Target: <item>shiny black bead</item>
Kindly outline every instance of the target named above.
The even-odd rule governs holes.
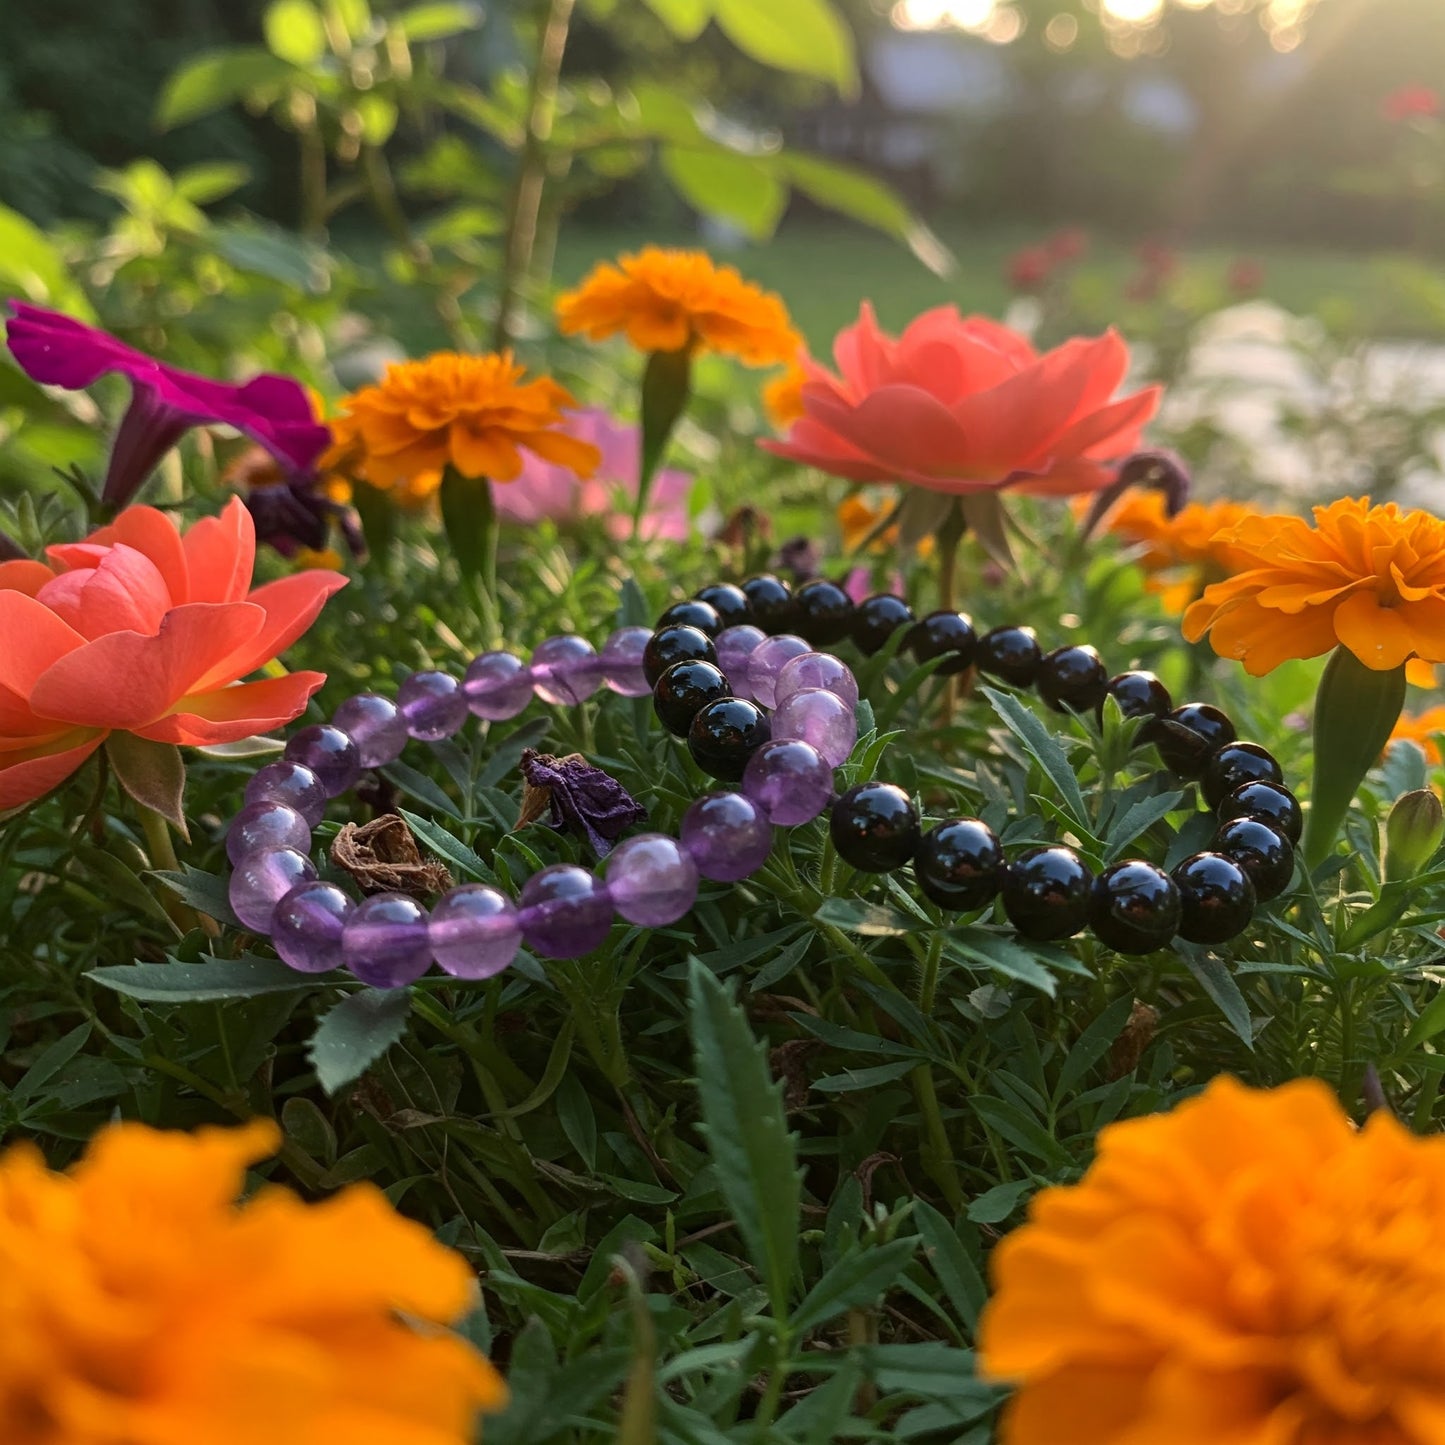
[[[977,665],[981,671],[1021,688],[1032,686],[1036,680],[1043,655],[1033,628],[1025,626],[1004,626],[989,630],[979,640],[975,655]]]
[[[862,652],[871,657],[885,645],[896,630],[913,622],[915,613],[902,598],[891,594],[877,594],[866,599],[855,608],[851,625],[853,639]]]
[[[1043,656],[1036,679],[1037,690],[1047,704],[1059,711],[1072,710],[1082,712],[1098,708],[1104,697],[1109,675],[1097,650],[1089,644],[1059,647]]]
[[[913,862],[914,873],[923,894],[942,907],[959,911],[970,911],[983,907],[997,893],[1004,859],[999,840],[990,828],[979,819],[949,819],[925,833],[920,840]]]
[[[1111,677],[1106,686],[1106,696],[1113,697],[1125,717],[1162,717],[1172,708],[1172,700],[1168,691],[1154,673],[1148,671],[1137,670],[1124,672]],[[1103,705],[1101,701],[1100,710],[1101,716]]]
[[[843,794],[831,808],[829,823],[830,838],[839,856],[852,867],[866,872],[883,873],[899,868],[912,859],[919,842],[918,814],[908,794],[896,785],[874,781],[857,785]]]
[[[668,668],[681,661],[698,660],[716,664],[717,656],[711,639],[703,631],[688,625],[673,625],[661,629],[654,633],[644,649],[643,658],[644,675],[649,685],[654,687],[661,676]]]
[[[703,632],[709,637],[715,637],[723,625],[719,614],[708,602],[693,598],[672,604],[660,615],[655,624],[655,631],[674,625],[692,626]]]
[[[1221,823],[1240,817],[1252,817],[1269,824],[1285,835],[1293,843],[1298,843],[1302,833],[1303,820],[1300,805],[1291,792],[1280,784],[1251,781],[1240,785],[1220,801],[1215,812]]]
[[[694,715],[687,734],[688,748],[695,761],[713,777],[727,781],[740,781],[748,761],[756,750],[771,739],[771,728],[768,716],[752,702],[734,697],[725,697],[706,704]]]
[[[1154,742],[1166,766],[1182,777],[1196,777],[1201,774],[1210,755],[1225,744],[1234,741],[1237,735],[1233,724],[1224,712],[1206,703],[1187,703],[1172,710],[1149,729],[1149,740]]]
[[[659,678],[653,689],[653,705],[657,716],[667,730],[675,736],[686,737],[694,717],[706,704],[733,695],[732,688],[718,666],[699,659],[690,659],[673,664]]]
[[[1006,915],[1021,936],[1037,941],[1065,938],[1078,933],[1088,921],[1094,879],[1091,871],[1073,850],[1059,845],[1031,848],[1006,865],[1002,871],[1000,893]]]
[[[729,583],[715,583],[701,589],[695,594],[697,599],[713,607],[719,618],[723,628],[752,623],[751,607],[746,596],[740,587]]]
[[[972,662],[977,644],[977,635],[970,618],[962,612],[939,610],[926,615],[910,629],[906,644],[917,662],[923,663],[944,655],[949,659],[935,670],[938,675],[957,674],[967,669]]]
[[[842,587],[827,579],[813,579],[794,591],[794,602],[797,610],[796,631],[814,646],[827,646],[849,635],[855,604]]]
[[[1202,852],[1186,858],[1172,870],[1170,875],[1179,890],[1182,911],[1178,934],[1187,941],[1205,944],[1221,943],[1236,936],[1250,923],[1258,896],[1248,875],[1234,860],[1216,852]]]
[[[753,624],[772,636],[795,631],[796,611],[792,592],[786,583],[771,574],[764,574],[745,580],[741,586],[749,604]]]
[[[1236,818],[1225,823],[1218,829],[1210,846],[1212,851],[1220,853],[1236,862],[1245,872],[1254,886],[1257,899],[1262,902],[1275,898],[1289,887],[1294,871],[1294,847],[1289,839],[1267,822],[1252,818]]]
[[[1204,798],[1211,808],[1217,808],[1224,798],[1237,787],[1252,781],[1274,784],[1283,782],[1283,771],[1276,759],[1262,746],[1248,741],[1228,743],[1216,750],[1205,765],[1201,787]]]
[[[1179,928],[1182,910],[1179,888],[1169,876],[1154,865],[1141,860],[1127,860],[1112,865],[1095,880],[1088,921],[1097,939],[1119,953],[1135,955],[1148,953],[1167,945]]]

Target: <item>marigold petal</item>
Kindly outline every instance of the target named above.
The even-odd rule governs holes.
[[[1414,635],[1400,609],[1382,606],[1372,591],[1358,591],[1337,605],[1333,613],[1333,629],[1338,640],[1366,667],[1376,671],[1386,671],[1401,667],[1415,651]]]

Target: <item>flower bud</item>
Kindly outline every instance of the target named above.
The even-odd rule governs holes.
[[[1445,809],[1434,792],[1427,788],[1405,793],[1396,801],[1387,819],[1384,870],[1386,882],[1412,878],[1423,869],[1445,838]]]

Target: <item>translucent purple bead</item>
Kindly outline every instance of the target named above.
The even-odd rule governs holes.
[[[302,729],[289,738],[283,753],[283,758],[309,768],[318,778],[329,797],[336,797],[348,791],[359,778],[362,766],[357,745],[345,731],[330,724],[313,724]]]
[[[762,808],[773,824],[786,827],[798,826],[814,819],[827,807],[833,795],[833,768],[812,745],[798,738],[766,742],[749,760],[741,783],[742,791]]]
[[[247,805],[234,817],[226,836],[227,855],[234,865],[250,854],[264,849],[280,847],[308,853],[311,841],[310,828],[305,819],[294,809],[283,803],[265,800]]]
[[[244,797],[247,804],[263,801],[281,802],[297,811],[312,828],[319,823],[324,813],[327,800],[326,790],[317,776],[310,768],[287,759],[283,759],[263,766],[254,774],[245,787]]]
[[[494,888],[472,883],[448,891],[433,909],[429,925],[429,938],[432,955],[445,972],[459,978],[473,980],[489,978],[506,968],[516,955],[521,942],[521,928],[516,907],[511,900]]]
[[[343,930],[343,946],[347,965],[355,976],[368,984],[381,988],[401,987],[414,981],[427,971],[432,958],[426,911],[414,900],[402,894],[389,893],[372,896],[358,905],[347,918]]]
[[[271,939],[280,957],[292,968],[306,973],[322,973],[344,966],[343,926],[354,906],[352,900],[335,885],[315,880],[300,883],[283,896],[274,909],[271,922]]]
[[[766,639],[752,654],[749,660],[748,681],[754,700],[766,709],[776,705],[776,687],[779,676],[785,665],[794,658],[813,650],[806,640],[793,634],[784,633]]]
[[[361,768],[379,768],[396,760],[402,753],[408,740],[407,724],[392,701],[375,693],[364,693],[346,700],[338,708],[332,719],[333,724],[351,737],[356,744]]]
[[[523,937],[529,947],[546,958],[576,958],[594,950],[606,939],[612,920],[612,906],[606,886],[587,870],[573,864],[555,864],[538,871],[523,887],[518,902]]]
[[[602,668],[594,648],[586,639],[575,635],[562,635],[546,639],[533,651],[530,666],[534,691],[543,701],[559,705],[574,705],[593,695],[602,686]]]
[[[651,690],[643,671],[642,660],[643,652],[652,634],[647,627],[633,626],[616,629],[608,638],[599,655],[604,681],[611,690],[627,697],[647,696]]]
[[[779,703],[772,715],[772,736],[776,739],[796,738],[810,743],[831,767],[837,767],[847,760],[857,739],[857,724],[853,708],[833,693],[818,689],[806,689],[795,693]]]
[[[468,701],[458,680],[443,671],[427,670],[412,674],[401,685],[398,692],[397,704],[410,736],[423,741],[438,741],[449,737],[460,730],[467,718]]]
[[[530,671],[520,658],[506,652],[494,651],[479,655],[469,666],[464,676],[463,689],[469,708],[474,715],[488,721],[506,720],[516,716],[531,703],[533,692]]]
[[[316,878],[316,869],[308,856],[294,849],[284,847],[255,852],[243,859],[234,870],[228,888],[229,903],[237,918],[246,928],[259,933],[269,933],[276,904],[297,884]]]
[[[699,884],[698,869],[691,857],[675,839],[663,834],[645,834],[626,839],[614,849],[608,860],[607,885],[613,906],[621,917],[631,923],[652,927],[664,926],[675,922],[686,914],[696,900]]]
[[[680,831],[682,843],[703,877],[719,882],[734,882],[750,876],[766,862],[772,848],[772,831],[767,815],[757,803],[740,792],[716,792],[697,799],[683,816]]]
[[[835,694],[855,710],[859,700],[859,688],[851,669],[838,658],[829,653],[811,652],[798,655],[786,663],[779,673],[775,689],[775,701],[779,704],[792,694],[805,689],[818,688]]]
[[[755,626],[741,624],[721,630],[714,640],[718,666],[732,687],[735,695],[752,701],[749,679],[750,656],[767,638],[767,634]]]

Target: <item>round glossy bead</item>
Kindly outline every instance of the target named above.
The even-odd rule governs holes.
[[[1252,817],[1269,824],[1285,835],[1293,843],[1298,843],[1302,833],[1303,820],[1300,805],[1291,792],[1280,785],[1261,782],[1247,782],[1237,787],[1221,800],[1215,812],[1222,823],[1238,817]]]
[[[1276,786],[1283,782],[1283,770],[1273,755],[1260,745],[1247,741],[1224,744],[1210,756],[1204,768],[1201,790],[1208,805],[1214,809],[1236,788],[1248,782],[1260,782]]]
[[[767,639],[767,635],[752,625],[738,625],[723,629],[715,641],[717,664],[727,677],[735,695],[751,698],[750,663],[752,655]]]
[[[718,611],[709,603],[697,598],[691,598],[670,605],[657,619],[653,630],[659,630],[670,625],[686,625],[696,627],[710,637],[715,637],[724,625]]]
[[[699,885],[699,872],[693,859],[678,841],[664,834],[642,834],[620,842],[608,858],[607,885],[612,904],[619,916],[629,922],[648,927],[668,926],[683,917],[695,903]]]
[[[595,694],[602,685],[602,668],[594,648],[586,639],[575,635],[561,635],[546,639],[533,650],[529,665],[534,691],[543,701],[556,705],[576,705]]]
[[[664,628],[652,634],[644,650],[643,660],[644,674],[649,685],[654,687],[658,679],[670,666],[685,660],[699,660],[717,664],[718,656],[711,637],[696,628],[684,624]]]
[[[432,959],[426,910],[413,899],[400,893],[384,893],[367,898],[352,911],[343,927],[343,946],[348,967],[357,978],[377,988],[395,988],[410,984],[427,971]]]
[[[462,686],[467,706],[473,715],[488,721],[507,720],[520,714],[532,701],[533,691],[530,671],[520,658],[506,652],[492,651],[477,656],[465,671]]]
[[[621,627],[613,631],[598,654],[602,677],[607,687],[612,691],[626,697],[645,697],[650,689],[643,667],[643,656],[652,632],[645,626]]]
[[[696,713],[706,704],[732,695],[730,684],[720,669],[713,664],[699,660],[688,660],[677,663],[668,668],[658,680],[652,692],[654,711],[665,728],[675,736],[686,737]]]
[[[434,670],[416,672],[404,680],[398,691],[398,707],[411,737],[424,741],[437,741],[450,737],[460,730],[467,718],[469,704],[460,682],[449,674]]]
[[[762,707],[773,708],[778,702],[777,686],[783,670],[789,662],[812,651],[806,640],[794,634],[781,634],[767,639],[755,649],[749,660],[748,685],[752,696]]]
[[[711,605],[719,617],[723,630],[752,622],[752,612],[747,597],[740,587],[729,583],[716,583],[702,588],[695,594],[698,599]]]
[[[338,708],[332,719],[333,724],[350,736],[357,746],[359,762],[362,768],[380,767],[396,760],[404,750],[408,740],[407,727],[396,706],[391,700],[374,693],[364,693],[345,700]]]
[[[1205,944],[1220,943],[1234,937],[1249,925],[1257,898],[1252,881],[1237,862],[1216,852],[1202,852],[1186,858],[1171,871],[1171,877],[1179,889],[1181,904],[1181,919],[1177,934],[1188,941]]]
[[[1257,899],[1262,902],[1275,898],[1289,887],[1294,871],[1294,848],[1290,840],[1268,823],[1255,818],[1237,818],[1224,823],[1217,831],[1210,846],[1211,850],[1232,859],[1245,871],[1254,887]]]
[[[1135,955],[1148,953],[1167,945],[1177,932],[1181,919],[1180,890],[1170,877],[1154,865],[1141,860],[1125,860],[1108,868],[1095,880],[1088,921],[1097,939],[1119,953]]]
[[[919,816],[909,795],[896,785],[872,780],[850,788],[834,803],[829,820],[829,832],[834,848],[843,861],[861,871],[883,873],[902,867],[913,857],[919,843]]]
[[[344,966],[343,926],[354,905],[344,891],[331,884],[313,880],[300,883],[287,892],[274,907],[270,930],[273,945],[281,958],[292,968],[306,973],[322,973]]]
[[[308,853],[311,843],[311,830],[305,819],[293,807],[274,801],[264,800],[248,804],[235,816],[226,834],[227,856],[234,865],[256,851],[280,847]]]
[[[833,768],[810,743],[795,738],[766,742],[749,760],[742,779],[742,791],[762,808],[771,822],[779,826],[798,826],[818,817],[833,796]]]
[[[774,635],[795,630],[796,611],[791,590],[782,580],[768,573],[745,580],[741,589],[748,601],[752,622],[770,635]]]
[[[1039,694],[1049,706],[1059,711],[1071,710],[1081,712],[1097,709],[1103,701],[1108,681],[1108,673],[1098,651],[1088,643],[1061,647],[1049,652],[1042,658],[1035,681]]]
[[[838,641],[849,635],[855,604],[842,587],[827,579],[815,579],[804,584],[794,592],[794,601],[797,611],[797,631],[816,646],[824,646]]]
[[[362,768],[357,745],[347,733],[330,724],[314,724],[303,728],[291,736],[284,749],[283,758],[308,768],[316,775],[329,797],[339,796],[353,786],[359,777]]]
[[[521,928],[516,905],[497,889],[481,884],[468,884],[447,891],[433,908],[428,924],[428,943],[433,958],[446,973],[459,978],[474,980],[490,978],[511,964],[521,944]]]
[[[914,623],[915,615],[904,599],[892,594],[876,594],[856,605],[851,624],[851,634],[855,643],[865,655],[872,656],[882,649],[897,630]]]
[[[724,698],[708,703],[695,714],[687,734],[688,749],[698,765],[711,776],[726,781],[739,781],[751,756],[772,736],[768,717],[757,705],[744,699]]]
[[[251,853],[236,866],[228,885],[228,897],[232,911],[245,927],[260,934],[269,932],[273,913],[280,900],[296,885],[316,878],[316,868],[309,857],[295,849],[282,847]]]
[[[808,652],[790,659],[778,674],[774,690],[776,706],[794,693],[806,689],[817,688],[833,693],[852,708],[856,708],[859,700],[859,691],[856,679],[846,664],[830,653]]]
[[[990,828],[979,819],[952,819],[941,823],[923,834],[913,860],[914,873],[923,894],[942,907],[957,911],[971,911],[984,907],[998,892],[1004,860],[999,840]]]
[[[249,780],[244,791],[245,802],[274,801],[284,803],[300,814],[312,828],[320,821],[326,808],[327,794],[322,782],[309,767],[284,759],[263,766]]]
[[[604,942],[611,927],[613,911],[607,887],[585,868],[561,862],[542,869],[525,883],[518,902],[522,935],[528,946],[546,958],[575,958],[595,950]]]
[[[736,792],[714,792],[697,799],[684,814],[679,831],[681,843],[696,865],[701,876],[717,882],[735,882],[750,876],[766,863],[772,847],[772,830],[766,813],[752,798]]]
[[[979,638],[975,653],[976,664],[981,671],[1021,688],[1032,686],[1038,674],[1043,655],[1034,629],[1026,626],[1004,626],[992,629]]]
[[[963,612],[940,610],[926,615],[911,627],[906,644],[917,662],[924,663],[939,657],[947,658],[935,671],[940,675],[957,674],[967,669],[973,661],[977,645],[977,635],[971,619]]]
[[[853,708],[835,694],[817,687],[793,693],[779,702],[771,720],[772,736],[782,739],[797,739],[810,743],[831,767],[839,767],[847,760],[857,740],[857,723]]]
[[[1150,729],[1150,740],[1154,742],[1165,764],[1181,777],[1197,777],[1203,770],[1208,758],[1216,749],[1235,740],[1236,730],[1227,715],[1212,705],[1201,703],[1187,703],[1170,711]]]
[[[1106,695],[1113,698],[1126,718],[1141,717],[1162,717],[1172,708],[1172,700],[1168,691],[1156,675],[1148,671],[1136,670],[1121,673],[1110,678],[1106,686]]]
[[[1000,882],[1000,894],[1006,915],[1021,936],[1037,941],[1065,938],[1078,933],[1088,921],[1094,879],[1091,871],[1074,850],[1061,846],[1042,846],[1029,849],[1004,867]]]

